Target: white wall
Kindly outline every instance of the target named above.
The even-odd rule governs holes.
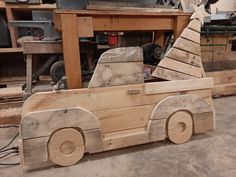
[[[218,10],[217,9],[220,11],[230,11],[234,10],[235,6],[234,7],[235,3],[235,0],[220,0],[215,4],[211,5],[211,12],[214,13]]]

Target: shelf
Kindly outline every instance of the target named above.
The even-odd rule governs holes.
[[[46,9],[44,10],[51,9],[56,9],[56,4],[7,4],[6,6],[7,8],[16,9],[27,10],[27,9],[31,10],[36,9],[43,9],[41,10]]]
[[[0,54],[3,53],[23,53],[23,49],[21,48],[0,48]]]
[[[40,9],[45,10],[56,9],[56,4],[6,4],[4,1],[0,0],[0,9],[10,8],[13,9],[25,10],[29,9],[27,10]]]

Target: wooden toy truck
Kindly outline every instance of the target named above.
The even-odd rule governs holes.
[[[187,142],[193,134],[203,133],[214,129],[214,108],[211,96],[211,89],[213,86],[213,82],[211,78],[205,78],[200,55],[200,31],[201,23],[196,13],[187,27],[161,62],[153,73],[154,77],[161,78],[167,81],[159,82],[144,83],[143,70],[143,58],[142,49],[138,47],[120,48],[110,50],[106,52],[101,56],[91,81],[88,88],[82,89],[43,93],[38,93],[27,99],[23,106],[20,131],[21,137],[19,146],[22,164],[27,166],[48,163],[64,166],[74,165],[82,158],[85,153],[94,153],[146,143],[163,140],[167,138],[174,143],[178,144]]]

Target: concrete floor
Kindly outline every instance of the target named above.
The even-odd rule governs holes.
[[[65,168],[52,167],[47,169],[42,169],[38,171],[23,172],[20,166],[9,168],[0,168],[0,177],[84,177],[235,177],[236,175],[236,97],[228,97],[214,100],[217,114],[216,121],[217,128],[215,132],[196,136],[193,137],[190,142],[182,145],[175,145],[167,141],[154,143],[118,150],[91,155],[86,155],[81,162],[74,166]],[[9,136],[13,137],[17,130],[12,129],[1,132],[1,141],[6,138],[4,134],[8,133]],[[12,162],[19,160],[17,156],[7,160]],[[3,146],[2,142],[0,145]]]

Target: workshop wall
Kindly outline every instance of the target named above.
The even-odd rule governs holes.
[[[214,13],[216,13],[216,11],[231,11],[235,9],[236,1],[236,0],[221,0],[219,1],[215,4],[211,5],[211,11]]]

